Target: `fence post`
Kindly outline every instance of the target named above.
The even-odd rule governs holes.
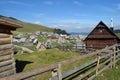
[[[59,62],[58,67],[58,71],[57,69],[58,73],[58,80],[62,80],[62,75],[61,64]]]
[[[113,50],[113,67],[115,67],[115,63],[116,57],[116,45]]]
[[[53,69],[55,70],[52,70],[52,77],[58,76],[57,75],[57,69]],[[49,80],[51,80],[50,78]]]
[[[113,50],[110,50],[110,68],[113,68]]]
[[[97,61],[96,72],[96,77],[98,74],[99,67],[100,59],[100,54],[98,52],[97,57]]]

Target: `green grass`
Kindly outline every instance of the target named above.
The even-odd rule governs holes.
[[[117,35],[120,39],[120,33],[117,33]]]
[[[58,49],[52,49],[48,50],[40,52],[35,52],[27,54],[19,54],[15,55],[15,58],[16,60],[24,62],[25,61],[30,62],[29,64],[25,65],[24,69],[22,70],[24,71],[28,70],[42,66],[50,64],[59,62],[73,58],[78,57],[76,56],[80,56],[80,53],[76,52],[66,51],[62,51]],[[91,57],[87,58],[86,58],[79,61],[74,62],[70,64],[63,66],[62,67],[62,72],[64,72],[71,69],[75,68],[81,64],[85,63],[86,62],[87,62],[93,58]],[[51,72],[46,72],[48,73],[45,73],[41,75],[40,76],[35,78],[34,80],[48,80],[51,76]],[[21,65],[22,64],[18,64],[19,68]]]
[[[27,70],[34,68],[38,68],[37,67],[45,65],[54,63],[69,59],[80,55],[80,53],[71,52],[61,51],[57,49],[51,49],[49,50],[48,50],[40,52],[35,52],[27,54],[17,54],[15,55],[15,59],[19,60],[19,61],[23,60],[21,61],[27,61],[32,62],[32,63],[25,66],[24,71]]]
[[[45,26],[41,25],[34,24],[25,22],[21,22],[19,23],[23,25],[23,28],[18,29],[18,31],[23,32],[30,32],[41,31],[45,31],[52,32],[54,30],[51,28],[49,28]]]
[[[51,28],[49,28],[45,26],[41,25],[34,24],[26,22],[25,22],[18,20],[10,18],[5,16],[1,16],[0,19],[8,20],[9,21],[14,22],[18,24],[20,24],[24,27],[16,30],[19,32],[23,32],[21,33],[25,32],[23,33],[30,32],[41,31],[45,31],[52,32],[54,30]]]
[[[116,67],[112,69],[110,68],[109,68],[97,76],[94,80],[120,80],[120,61],[119,61],[116,66]]]

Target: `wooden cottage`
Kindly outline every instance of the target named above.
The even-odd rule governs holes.
[[[85,40],[86,48],[87,50],[91,50],[92,49],[93,50],[105,48],[106,46],[110,46],[114,44],[119,43],[120,39],[119,40],[118,35],[117,37],[113,31],[113,28],[108,28],[106,24],[104,24],[101,20],[98,24],[90,33],[86,38]]]
[[[15,62],[13,55],[14,55],[13,52],[12,37],[12,33],[11,32],[12,30],[16,30],[16,29],[21,27],[21,25],[13,23],[14,22],[11,22],[0,19],[0,78],[3,77],[11,75],[16,73]]]

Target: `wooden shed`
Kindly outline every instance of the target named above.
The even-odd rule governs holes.
[[[113,31],[113,27],[109,28],[108,27],[108,26],[101,21],[98,23],[98,24],[90,33],[86,38],[85,41],[87,51],[88,50],[89,50],[93,49],[91,50],[95,49],[93,50],[105,48],[106,46],[110,46],[114,44],[119,43],[120,40],[118,36],[116,36],[116,35]]]
[[[12,30],[16,30],[16,29],[21,27],[21,25],[8,21],[0,19],[0,78],[3,77],[11,75],[16,73],[15,62],[13,55],[14,55],[13,52],[12,37],[12,33],[11,32]]]

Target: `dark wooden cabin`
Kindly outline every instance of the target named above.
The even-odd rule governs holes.
[[[113,32],[113,28],[108,28],[106,24],[104,24],[101,20],[98,24],[90,33],[86,38],[85,40],[86,48],[87,50],[91,50],[92,49],[93,50],[105,48],[107,46],[111,46],[111,45],[119,43],[120,40],[118,36],[115,36],[117,35]]]
[[[13,30],[17,30],[16,29],[21,27],[21,25],[8,21],[0,19],[0,78],[3,77],[11,75],[16,73],[15,63],[13,51],[12,39],[12,35],[11,31]]]

